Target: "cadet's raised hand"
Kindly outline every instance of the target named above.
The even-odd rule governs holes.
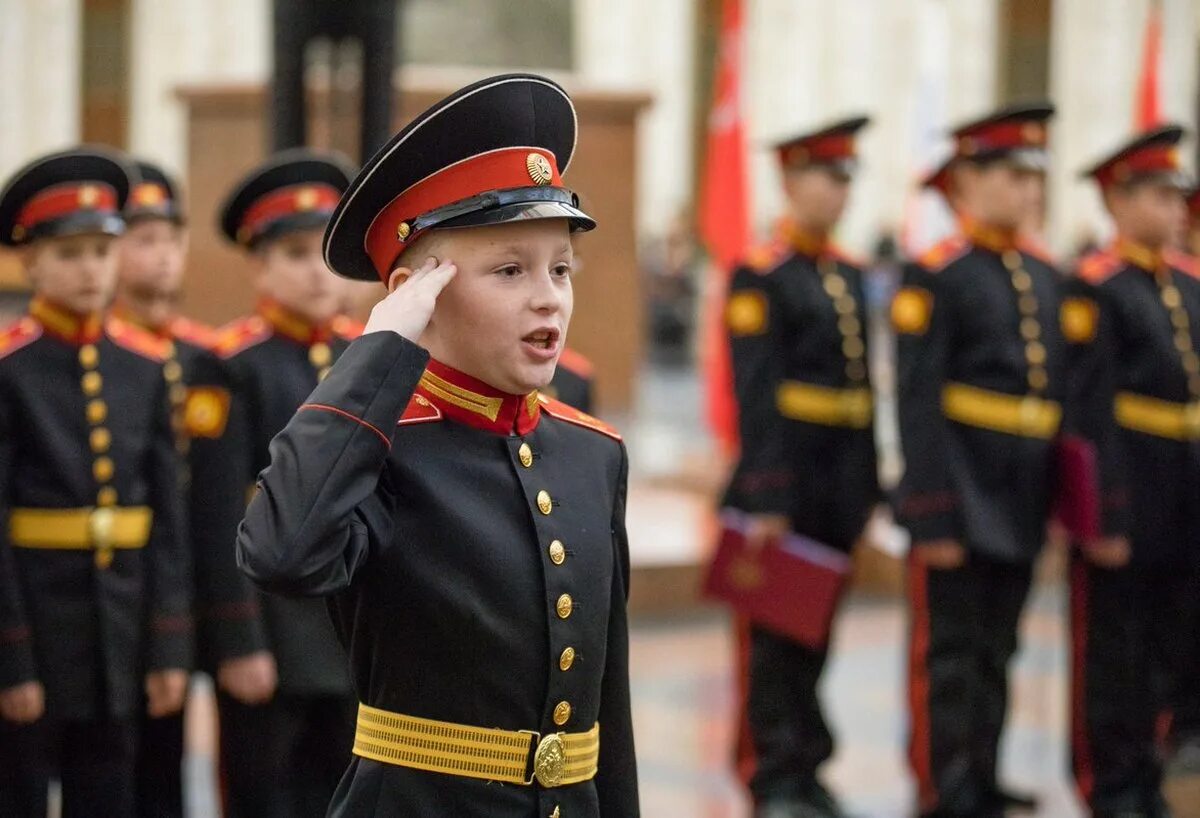
[[[7,721],[18,724],[24,724],[31,723],[40,719],[44,712],[44,689],[40,682],[30,681],[0,691],[0,717]]]
[[[458,272],[453,262],[445,261],[439,263],[437,259],[431,257],[419,268],[409,274],[399,270],[393,273],[389,285],[390,293],[373,308],[363,334],[382,331],[392,331],[415,343],[424,331],[433,313],[437,297]]]
[[[966,551],[959,541],[952,539],[947,538],[917,542],[913,546],[916,558],[931,569],[948,570],[959,568],[966,563]]]

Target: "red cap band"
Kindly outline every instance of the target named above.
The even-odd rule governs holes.
[[[1133,176],[1180,170],[1180,165],[1177,147],[1173,145],[1151,145],[1126,155],[1097,169],[1094,175],[1101,187],[1128,182]]]
[[[331,212],[335,209],[341,197],[340,192],[332,185],[304,183],[276,189],[259,199],[247,209],[238,228],[237,237],[240,243],[247,244],[270,224],[282,218],[301,213],[318,211]]]
[[[535,186],[563,186],[554,155],[543,149],[527,147],[515,147],[491,151],[462,160],[439,171],[414,184],[391,201],[380,211],[366,231],[364,247],[381,278],[386,279],[396,258],[420,233],[412,230],[411,221],[424,214],[463,199],[489,191]]]
[[[956,151],[959,156],[968,157],[991,151],[1044,147],[1046,143],[1046,129],[1043,123],[1029,121],[1009,121],[984,125],[964,133],[956,134]]]
[[[111,213],[115,214],[117,210],[117,193],[110,185],[97,182],[59,184],[40,192],[29,200],[21,210],[16,220],[16,225],[27,231],[44,222],[68,216],[82,211]]]
[[[855,140],[851,134],[837,133],[813,138],[790,144],[780,148],[780,160],[786,164],[801,164],[809,162],[829,162],[856,157]]]

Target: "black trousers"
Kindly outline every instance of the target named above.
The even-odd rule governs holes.
[[[914,556],[909,563],[911,632],[909,656],[910,763],[918,784],[919,809],[923,815],[952,816],[982,816],[996,813],[998,747],[1008,707],[1008,665],[1017,648],[1019,619],[1031,584],[1032,564],[1010,563],[971,553],[962,567],[948,570],[931,569]]]
[[[173,715],[161,718],[142,717],[139,727],[136,773],[138,816],[142,818],[183,818],[182,768],[184,748],[184,716],[182,711]]]
[[[222,692],[219,696],[221,739],[221,768],[226,798],[225,818],[323,818],[340,778],[350,764],[358,702],[351,696],[305,696],[278,694],[270,703],[259,706],[246,706]]]
[[[306,145],[306,111],[304,81],[305,49],[311,41],[322,38],[334,40],[355,39],[362,43],[360,162],[365,162],[386,142],[392,132],[391,119],[393,94],[392,77],[395,64],[396,0],[274,0],[274,72],[272,88],[273,148],[279,150]]]
[[[135,818],[135,785],[134,780],[136,729],[133,720],[57,721],[44,718],[32,724],[18,726],[0,720],[0,816],[7,818],[46,818],[49,782],[57,776],[62,784],[62,818]]]
[[[1181,636],[1185,644],[1180,664],[1180,678],[1175,686],[1175,696],[1172,705],[1172,718],[1171,741],[1176,746],[1186,742],[1200,742],[1200,565],[1192,565],[1188,588],[1181,597],[1185,608],[1181,611],[1187,631]]]
[[[825,649],[817,650],[775,633],[742,622],[737,624],[743,692],[743,715],[738,742],[738,767],[755,801],[800,796],[807,792],[815,780],[819,766],[833,754],[834,740],[825,720],[817,693],[818,684],[828,655]]]
[[[1158,802],[1162,774],[1159,741],[1172,701],[1176,701],[1188,650],[1188,630],[1183,626],[1189,606],[1194,606],[1186,566],[1135,566],[1114,570],[1096,567],[1077,555],[1072,563],[1071,600],[1073,664],[1072,695],[1072,762],[1076,784],[1082,798],[1097,812],[1148,809]]]

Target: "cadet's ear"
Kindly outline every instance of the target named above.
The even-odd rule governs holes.
[[[407,267],[397,267],[390,273],[387,284],[387,288],[389,293],[393,292],[409,278],[413,271]]]

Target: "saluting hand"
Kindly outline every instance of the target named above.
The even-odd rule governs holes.
[[[147,698],[147,714],[153,718],[159,718],[179,712],[183,706],[188,680],[188,673],[180,669],[168,669],[148,673],[145,680],[145,690]]]
[[[30,681],[0,691],[0,717],[7,721],[18,724],[26,724],[34,722],[41,718],[44,713],[44,689],[41,683],[34,681]]]
[[[451,261],[440,262],[431,256],[421,267],[412,272],[402,267],[393,272],[389,280],[389,294],[373,308],[364,330],[364,334],[382,331],[392,331],[411,341],[416,343],[426,328],[433,313],[437,298],[457,273],[457,268]]]

